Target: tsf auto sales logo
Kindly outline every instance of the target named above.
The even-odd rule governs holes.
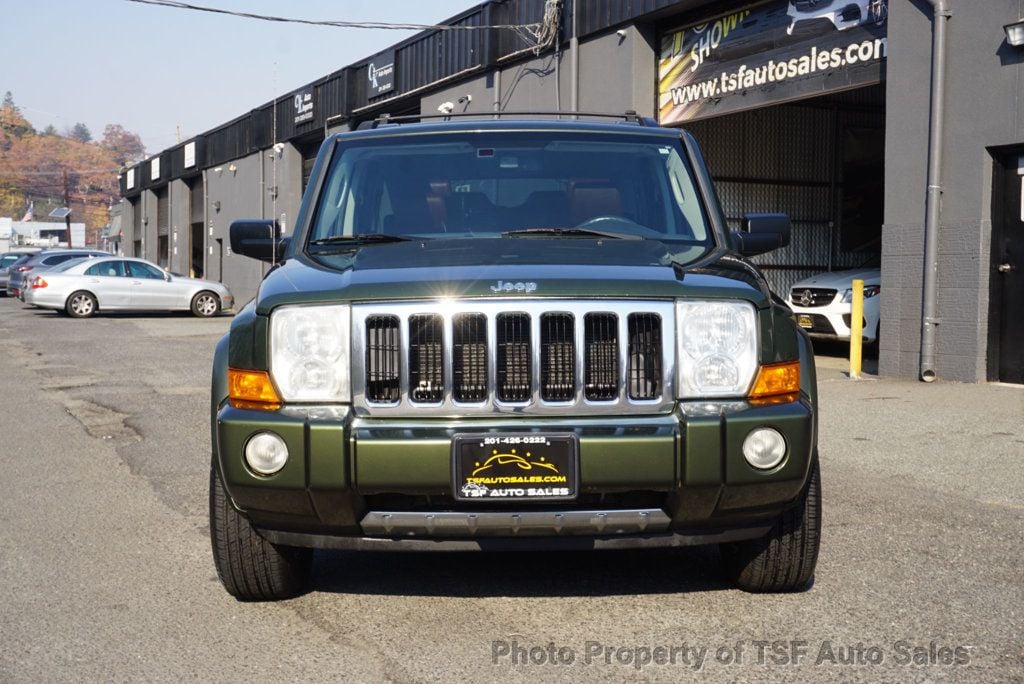
[[[568,478],[555,464],[548,462],[544,456],[536,456],[531,450],[520,454],[514,448],[508,451],[493,449],[490,457],[483,461],[476,461],[473,469],[461,489],[462,496],[469,498],[498,497],[506,496],[519,497],[556,497],[569,495]]]

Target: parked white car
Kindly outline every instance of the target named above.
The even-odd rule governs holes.
[[[862,269],[824,273],[799,281],[791,287],[787,301],[799,326],[815,337],[849,340],[851,331],[852,282],[856,279],[864,280],[863,341],[870,343],[875,342],[879,336],[881,273],[877,268]]]
[[[888,0],[790,0],[788,10],[791,21],[786,33],[792,34],[797,25],[804,22],[822,19],[830,21],[837,30],[843,31],[863,24],[872,23],[877,25],[886,22],[888,11]]]
[[[74,259],[54,269],[32,277],[24,291],[25,303],[38,307],[65,311],[69,315],[80,318],[90,317],[98,312],[139,310],[152,311],[191,311],[195,316],[208,317],[234,307],[234,299],[228,289],[221,283],[172,275],[151,262],[136,258],[116,257]]]

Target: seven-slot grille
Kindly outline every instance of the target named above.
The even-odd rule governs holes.
[[[673,339],[674,309],[672,302],[652,301],[611,302],[488,300],[459,302],[456,308],[431,303],[358,305],[353,308],[353,383],[356,405],[369,414],[405,412],[412,415],[446,412],[489,411],[564,413],[586,403],[587,413],[658,412],[670,409],[674,371]]]

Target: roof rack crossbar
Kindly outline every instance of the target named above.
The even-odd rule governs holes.
[[[582,117],[614,119],[642,126],[658,126],[657,122],[648,117],[642,117],[634,110],[628,110],[623,113],[572,111],[528,110],[526,111],[472,112],[435,113],[392,116],[388,113],[379,114],[372,123],[373,128],[384,125],[399,123],[405,121],[416,121],[424,119],[435,119],[448,120],[452,118],[490,118],[533,116],[546,116],[578,118]]]

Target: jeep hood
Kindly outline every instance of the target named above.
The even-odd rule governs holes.
[[[261,285],[256,301],[257,311],[264,314],[283,304],[335,301],[364,301],[513,296],[556,297],[666,298],[688,296],[747,299],[760,307],[767,306],[770,296],[766,284],[749,263],[722,249],[699,245],[668,244],[655,240],[529,238],[440,239],[371,245],[313,256],[295,255],[270,273]]]

